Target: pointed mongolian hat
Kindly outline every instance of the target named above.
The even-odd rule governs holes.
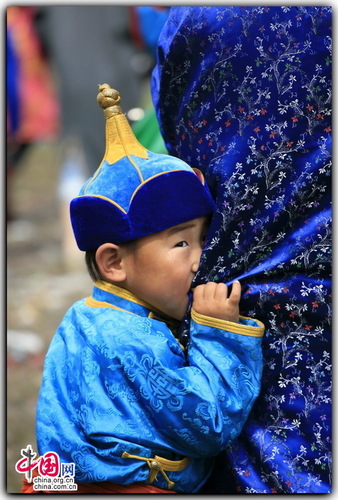
[[[87,251],[96,249],[101,245],[108,242],[118,244],[124,243],[212,213],[215,209],[215,205],[201,172],[192,168],[180,159],[168,155],[154,153],[144,148],[137,140],[126,117],[121,110],[119,93],[107,84],[99,85],[98,102],[103,109],[106,119],[106,148],[103,159],[96,172],[83,186],[78,196],[71,201],[70,210],[72,226],[77,244],[80,250]]]

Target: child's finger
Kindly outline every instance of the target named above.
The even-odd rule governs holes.
[[[217,283],[213,282],[207,282],[204,287],[204,296],[203,294],[204,300],[214,300],[217,288]]]
[[[237,281],[234,281],[232,285],[232,289],[230,295],[228,299],[229,301],[238,303],[240,301],[241,295],[241,286],[240,282],[236,280]]]
[[[227,299],[228,295],[228,288],[226,284],[224,283],[219,283],[216,285],[215,292],[215,299],[218,301],[224,301]]]
[[[193,295],[194,301],[202,300],[204,295],[204,291],[205,285],[199,285],[195,287],[193,291]]]

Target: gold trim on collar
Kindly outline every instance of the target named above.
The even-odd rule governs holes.
[[[167,316],[162,313],[160,316],[152,311],[149,312],[148,316],[151,320],[152,319],[160,321],[165,322],[170,329],[175,331],[178,327],[180,322],[177,320],[173,318]]]
[[[148,303],[138,298],[138,297],[128,290],[117,286],[105,281],[99,281],[94,283],[94,286],[104,291],[118,296],[128,301],[144,307],[150,311],[148,317],[152,319],[157,319],[160,321],[166,322],[177,326],[178,322],[174,319],[166,315],[152,306]]]
[[[94,286],[104,291],[118,296],[129,301],[153,310],[153,309],[149,304],[142,300],[137,298],[133,293],[128,290],[105,281],[99,281],[94,283]]]
[[[90,307],[97,308],[109,308],[120,311],[128,313],[135,315],[136,314],[132,312],[125,309],[120,308],[107,302],[103,301],[99,301],[91,297],[87,297],[85,301],[85,304]]]

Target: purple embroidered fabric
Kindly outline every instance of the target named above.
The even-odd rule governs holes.
[[[153,74],[152,91],[155,108],[168,151],[204,173],[217,205],[196,283],[212,280],[230,283],[235,279],[241,280],[244,292],[241,304],[241,314],[261,320],[267,328],[263,341],[264,368],[261,392],[241,434],[218,459],[216,468],[204,491],[210,493],[331,493],[331,169],[332,7],[296,6],[211,7],[195,6],[190,7],[172,7],[158,43],[158,62]],[[186,328],[181,339],[189,343],[189,332]]]

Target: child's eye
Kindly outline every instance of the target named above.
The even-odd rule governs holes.
[[[187,247],[188,245],[189,244],[185,241],[181,241],[179,242],[174,246],[177,247]]]

